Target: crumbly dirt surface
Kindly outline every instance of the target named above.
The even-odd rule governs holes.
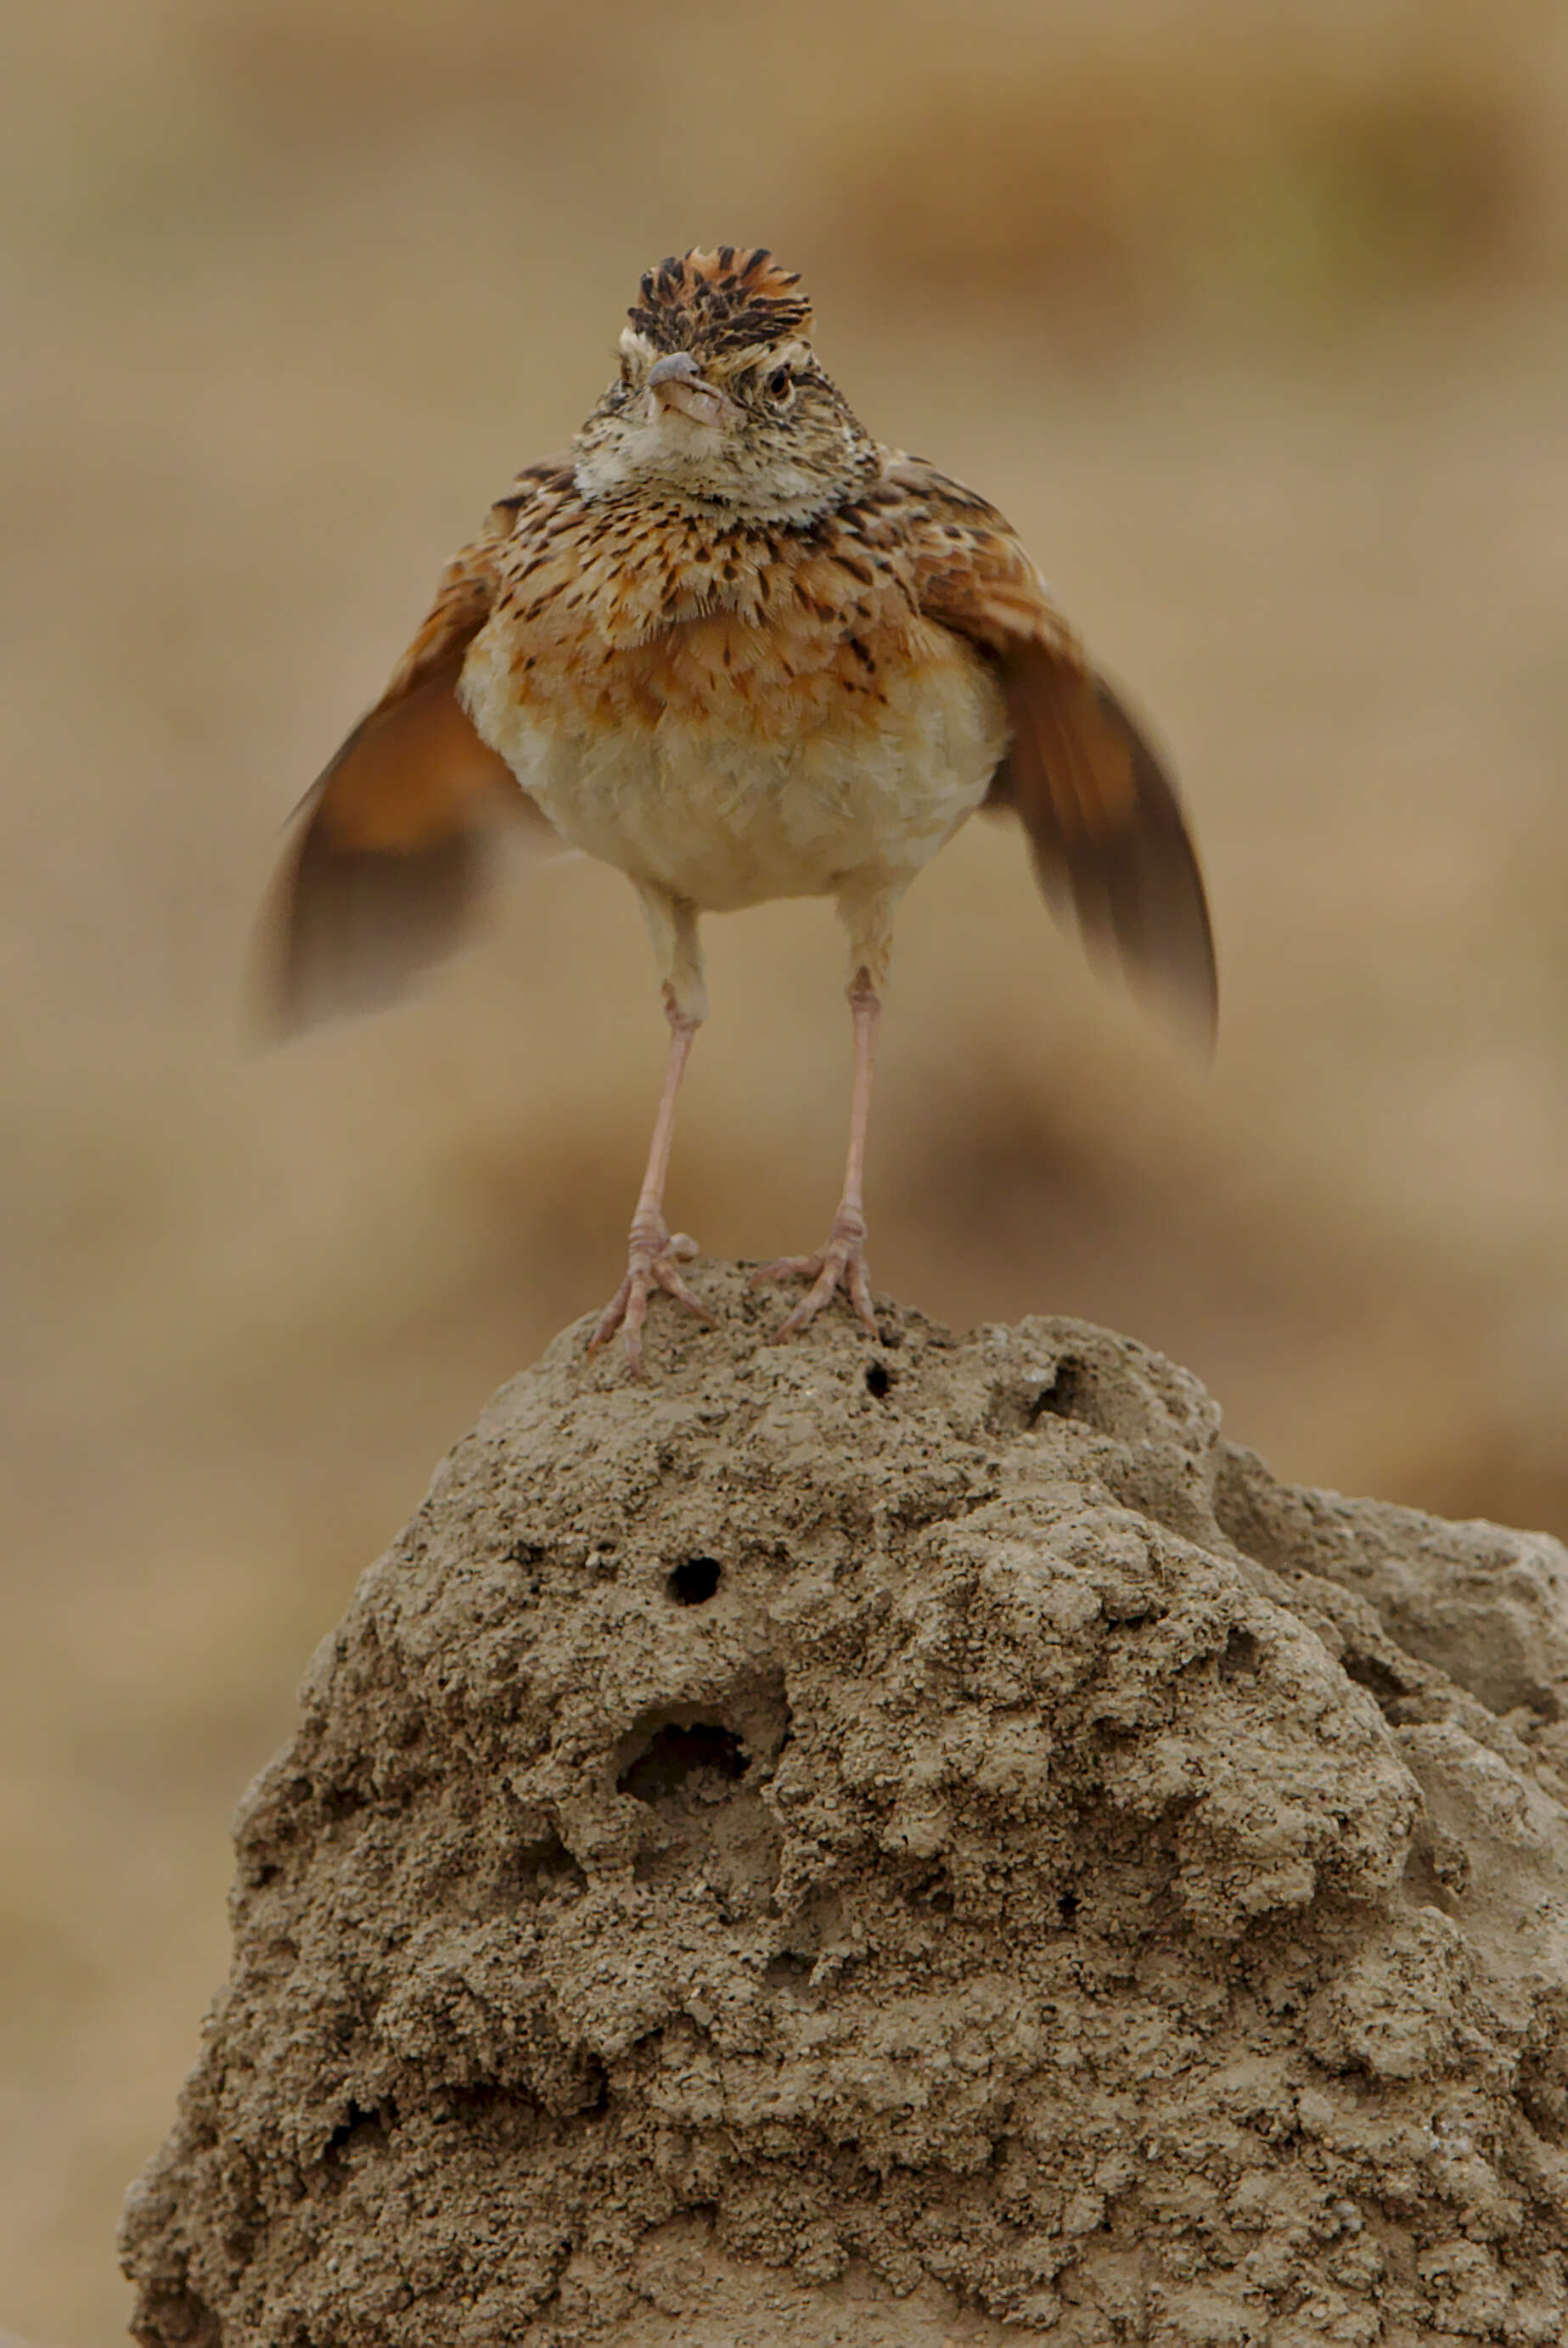
[[[889,1305],[878,1345],[835,1315],[799,1343],[762,1344],[779,1303],[712,1264],[695,1271],[714,1331],[655,1304],[645,1383],[583,1357],[582,1323],[491,1403],[310,1667],[297,1736],[252,1788],[239,1824],[233,1960],[170,2140],[130,2197],[122,2244],[147,2348],[767,2348],[1005,2342],[1222,2348],[1560,2343],[1568,2326],[1568,1555],[1552,1540],[1284,1486],[1220,1435],[1218,1411],[1194,1379],[1134,1343],[1070,1321],[1032,1320],[958,1339]]]

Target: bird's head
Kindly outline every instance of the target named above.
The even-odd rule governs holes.
[[[818,362],[810,345],[811,310],[795,274],[783,269],[766,250],[724,247],[665,260],[645,273],[620,341],[621,370],[579,432],[574,448],[577,482],[585,498],[644,494],[745,520],[802,523],[852,495],[878,469],[876,448]]]

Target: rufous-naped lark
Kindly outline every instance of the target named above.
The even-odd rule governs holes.
[[[913,879],[977,808],[1010,808],[1022,821],[1045,894],[1138,982],[1149,982],[1207,1037],[1215,1021],[1216,975],[1202,881],[1177,794],[1159,756],[1086,654],[1006,520],[978,495],[867,433],[814,354],[810,302],[768,251],[725,247],[666,260],[645,274],[620,339],[620,369],[565,453],[525,468],[442,575],[432,608],[377,704],[356,727],[304,800],[263,934],[271,1023],[284,1031],[385,998],[455,942],[475,903],[498,827],[519,819],[625,873],[637,892],[652,939],[671,1036],[667,1068],[622,1282],[590,1340],[595,1348],[622,1330],[634,1371],[654,1289],[701,1312],[680,1272],[696,1243],[668,1231],[663,1203],[677,1090],[706,1004],[698,915],[798,895],[832,897],[848,933],[854,1073],[844,1190],[825,1247],[757,1273],[810,1283],[778,1334],[804,1327],[841,1288],[873,1331],[861,1182],[873,1048],[895,910]]]

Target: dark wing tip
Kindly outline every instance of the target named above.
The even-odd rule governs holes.
[[[1217,1032],[1218,981],[1212,926],[1202,874],[1177,788],[1165,765],[1111,685],[1090,672],[1065,663],[1056,648],[1036,644],[1010,653],[1001,664],[1013,725],[1013,746],[993,785],[989,805],[1012,807],[1026,825],[1037,879],[1052,908],[1074,921],[1092,961],[1115,966],[1188,1043],[1212,1055]]]
[[[1212,1056],[1218,1035],[1219,983],[1212,927],[1203,878],[1179,791],[1168,767],[1111,685],[1100,675],[1093,681],[1099,708],[1120,736],[1130,755],[1135,792],[1134,816],[1122,843],[1110,853],[1107,891],[1118,952],[1131,981],[1153,998],[1187,1041]]]
[[[490,876],[491,841],[478,831],[456,832],[433,844],[403,851],[337,845],[314,822],[308,824],[280,873],[259,925],[247,997],[246,1031],[257,1044],[272,1044],[304,1034],[332,1020],[380,1009],[396,1000],[427,970],[449,956],[462,942]]]

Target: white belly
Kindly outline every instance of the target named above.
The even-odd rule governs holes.
[[[857,710],[779,741],[667,709],[655,721],[612,723],[520,702],[505,659],[480,638],[465,670],[462,693],[479,730],[570,843],[665,894],[716,912],[791,896],[898,893],[979,804],[1007,741],[1001,691],[977,659],[962,656],[906,672],[869,720]]]

